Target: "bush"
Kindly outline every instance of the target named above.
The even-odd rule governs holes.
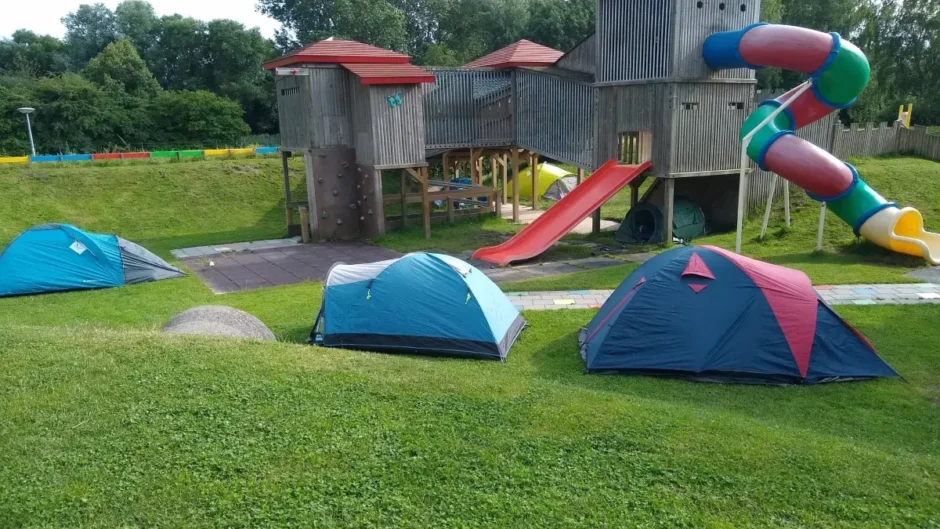
[[[237,103],[206,91],[167,91],[159,93],[151,102],[149,114],[154,129],[152,140],[157,143],[192,148],[204,146],[226,146],[235,142],[250,131],[249,127],[242,118],[243,110]]]

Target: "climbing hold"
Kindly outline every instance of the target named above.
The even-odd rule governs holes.
[[[371,209],[369,209],[368,212],[369,215],[373,215],[373,210]]]
[[[323,178],[322,176],[319,178],[317,178],[317,182],[323,183]]]
[[[343,178],[343,173],[337,173],[337,178]]]
[[[357,201],[357,205],[361,206],[362,202],[361,201]]]
[[[363,217],[362,215],[360,218],[360,221],[364,221],[365,219],[364,215]]]
[[[357,167],[357,171],[360,172],[362,172],[362,169],[359,167]]]
[[[321,212],[321,218],[323,218],[324,219],[328,217],[328,214],[325,210]]]
[[[338,225],[342,225],[343,223],[342,219],[337,219],[336,224]]]
[[[357,184],[357,190],[362,188],[361,187],[361,186]]]
[[[339,192],[338,193],[338,189],[334,188],[332,192],[333,196],[338,196]]]
[[[344,168],[348,168],[349,164],[348,162],[343,162],[342,165]]]
[[[349,208],[354,210],[357,209],[357,205],[352,203],[350,203],[349,206]]]

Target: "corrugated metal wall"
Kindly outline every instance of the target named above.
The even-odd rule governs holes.
[[[394,167],[407,167],[425,164],[424,104],[421,85],[377,85],[369,87],[372,128],[373,132],[373,159],[371,165],[378,169]],[[390,102],[391,97],[395,102]]]
[[[503,146],[511,144],[513,140],[511,99],[512,73],[507,71],[445,68],[429,69],[435,76],[435,84],[423,84],[424,98],[424,124],[427,148],[454,148],[476,146]]]
[[[618,140],[621,133],[633,131],[645,131],[652,134],[652,154],[653,172],[658,175],[668,172],[670,161],[670,150],[672,110],[670,105],[671,85],[661,83],[648,85],[630,85],[597,87],[597,100],[595,160],[595,168],[609,160],[618,158]]]
[[[280,129],[280,147],[285,150],[302,150],[311,145],[310,131],[313,114],[310,76],[283,76],[276,78],[276,84]]]
[[[593,75],[595,74],[596,53],[597,49],[596,36],[592,34],[571,50],[556,63],[557,67],[582,73]]]
[[[675,84],[675,141],[671,163],[668,169],[670,173],[689,173],[725,170],[732,172],[740,166],[740,148],[739,135],[741,127],[753,104],[753,86],[749,84],[706,83],[696,84]]]
[[[674,1],[685,2],[689,0],[598,0],[596,30],[597,48],[596,52],[597,60],[596,83],[666,78],[670,75],[669,68],[672,49],[672,7]]]
[[[716,32],[728,30],[736,30],[760,20],[760,0],[674,0],[676,15],[675,30],[676,40],[674,48],[674,66],[671,70],[674,77],[699,79],[703,78],[722,79],[754,79],[754,72],[748,69],[723,70],[716,72],[709,69],[702,58],[702,46],[707,37]]]
[[[537,151],[546,156],[587,169],[593,169],[593,152],[595,89],[589,84],[557,76],[525,70],[518,70],[516,74],[516,90],[518,111],[516,125],[517,145]]]

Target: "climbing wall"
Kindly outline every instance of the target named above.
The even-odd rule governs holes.
[[[371,239],[384,235],[384,210],[382,198],[381,171],[375,170],[373,166],[365,164],[357,164],[355,171],[356,183],[356,205],[358,209],[360,233],[360,237]]]
[[[336,149],[310,149],[307,154],[307,169],[306,174],[311,226],[314,239],[319,241],[356,239],[360,237],[360,222],[361,194],[356,187],[361,185],[354,149],[338,148]]]

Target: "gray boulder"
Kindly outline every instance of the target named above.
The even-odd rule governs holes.
[[[162,327],[163,332],[175,334],[227,337],[232,338],[253,339],[267,341],[276,341],[276,337],[265,324],[255,317],[243,311],[231,307],[210,305],[192,308],[178,314]]]

